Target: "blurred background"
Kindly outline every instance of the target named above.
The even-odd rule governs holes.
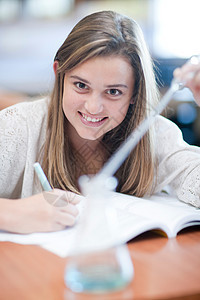
[[[15,102],[48,94],[52,88],[54,76],[52,68],[53,60],[56,52],[72,28],[81,18],[90,13],[101,10],[113,10],[128,15],[137,21],[142,29],[151,54],[156,66],[155,70],[160,87],[161,95],[165,93],[173,77],[173,70],[184,63],[190,56],[200,53],[200,41],[199,37],[200,19],[200,0],[194,0],[0,0],[0,104],[0,109]],[[164,114],[178,124],[182,131],[185,140],[191,144],[200,145],[200,110],[196,105],[188,88],[176,94]]]

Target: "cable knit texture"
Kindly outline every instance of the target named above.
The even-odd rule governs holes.
[[[34,171],[33,164],[37,161],[39,152],[45,140],[45,136],[47,117],[48,99],[42,99],[31,102],[26,102],[15,105],[0,112],[0,197],[13,199],[27,197],[41,191],[41,187],[37,183],[34,177]],[[155,151],[158,162],[158,171],[156,181],[156,193],[169,186],[173,192],[177,195],[180,200],[200,208],[200,148],[189,145],[183,141],[181,130],[175,124],[163,117],[157,116],[155,122]]]

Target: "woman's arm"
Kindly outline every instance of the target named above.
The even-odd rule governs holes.
[[[182,201],[190,204],[199,208],[200,206],[200,148],[196,146],[192,146],[188,144],[183,140],[182,133],[178,126],[169,120],[158,115],[155,122],[156,154],[158,165],[157,176],[155,192],[158,192],[165,188],[169,185],[176,196]]]
[[[46,193],[42,193],[26,198],[14,200],[0,198],[0,229],[11,232],[20,233],[46,232],[62,230],[67,226],[72,226],[75,222],[78,215],[78,210],[76,206],[80,201],[81,196],[68,192],[58,190],[54,190],[54,191],[47,194]]]

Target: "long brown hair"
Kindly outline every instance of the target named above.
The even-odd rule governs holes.
[[[129,107],[127,114],[123,122],[115,128],[105,134],[102,140],[103,145],[110,156],[147,115],[152,107],[157,102],[158,94],[153,71],[152,62],[140,28],[135,21],[127,17],[111,11],[101,11],[90,15],[82,19],[73,29],[57,52],[55,59],[58,63],[58,67],[48,113],[47,136],[44,147],[43,158],[43,168],[52,186],[77,192],[79,192],[76,179],[75,168],[77,163],[76,158],[70,149],[72,149],[66,128],[67,120],[62,109],[63,85],[65,72],[70,70],[87,60],[94,57],[101,56],[119,55],[126,58],[133,68],[135,79],[135,84],[133,94],[133,100]],[[153,180],[155,172],[155,166],[151,131],[148,131],[116,173],[119,184],[117,190],[121,192],[141,196],[151,192],[153,185]]]

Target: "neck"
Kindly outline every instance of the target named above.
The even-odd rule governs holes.
[[[91,174],[96,174],[102,167],[106,159],[106,152],[103,145],[102,144],[101,140],[90,140],[84,139],[79,136],[75,130],[69,130],[68,133],[70,143],[73,149],[73,155],[75,159],[75,170],[76,178],[77,178],[84,174],[90,175]]]
[[[86,139],[80,137],[74,128],[70,128],[70,130],[67,130],[70,142],[75,150],[75,151],[82,152],[85,147],[87,147],[93,151],[96,151],[99,147],[101,144],[101,139],[94,140],[90,140]]]

